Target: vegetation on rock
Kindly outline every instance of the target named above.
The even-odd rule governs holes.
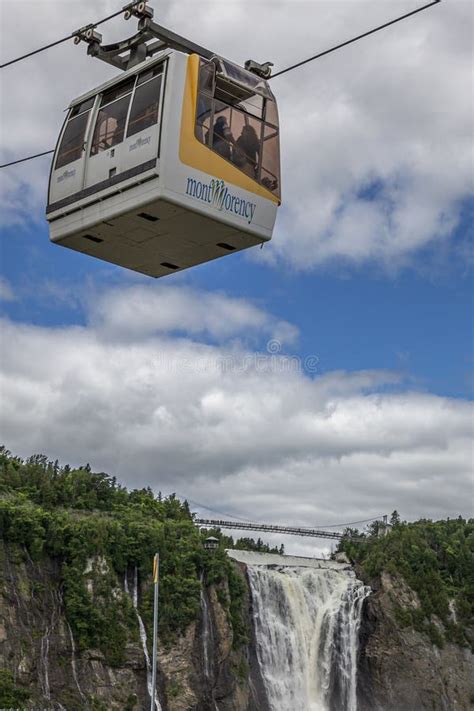
[[[0,707],[5,709],[12,708],[16,708],[28,700],[30,696],[29,692],[24,687],[16,685],[13,675],[9,670],[4,669],[0,671]]]
[[[113,666],[123,663],[127,639],[138,637],[137,622],[130,596],[116,593],[122,589],[125,574],[131,582],[136,568],[140,582],[140,610],[146,624],[151,626],[153,600],[151,580],[152,559],[155,552],[160,551],[160,638],[163,644],[170,643],[198,617],[200,606],[201,575],[208,584],[218,585],[232,627],[234,646],[239,646],[248,638],[242,604],[246,593],[244,582],[223,550],[234,545],[232,538],[213,532],[222,540],[216,553],[208,553],[203,546],[203,539],[209,534],[195,527],[188,504],[171,495],[167,497],[155,496],[150,488],[128,491],[105,473],[93,473],[88,465],[75,469],[49,461],[41,454],[23,460],[0,447],[0,535],[11,548],[39,563],[45,555],[58,562],[60,573],[60,584],[66,615],[80,649],[97,648],[103,653],[107,662]],[[256,550],[270,550],[262,542],[246,539],[238,545]]]
[[[368,583],[386,572],[402,578],[417,595],[420,606],[399,606],[397,610],[398,622],[404,626],[411,626],[419,631],[426,632],[434,643],[441,647],[445,641],[472,646],[474,642],[473,630],[474,624],[474,519],[466,521],[462,518],[434,521],[423,519],[413,523],[402,522],[397,512],[393,512],[388,535],[379,535],[381,523],[377,521],[361,540],[351,540],[350,535],[353,531],[347,530],[347,537],[342,540],[339,549],[347,554],[351,560],[359,566],[361,574]]]

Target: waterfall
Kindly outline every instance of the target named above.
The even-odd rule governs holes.
[[[349,711],[357,711],[357,660],[360,624],[363,601],[372,590],[354,578],[350,575],[348,586],[342,597],[335,628],[335,641],[336,645],[333,652],[333,660],[335,675],[332,700],[333,705],[337,699],[337,708],[347,709]]]
[[[146,629],[138,609],[138,570],[135,565],[134,572],[134,578],[132,594],[132,600],[138,622],[140,638],[146,664],[147,684],[148,694],[151,700],[152,688],[152,669],[147,644],[147,636]],[[154,700],[156,711],[161,711],[161,706],[156,691]],[[126,593],[129,593],[127,574],[126,571],[124,579],[124,589]]]
[[[40,653],[40,662],[39,666],[40,668],[42,692],[45,699],[49,702],[51,701],[50,685],[49,680],[49,656],[50,634],[50,630],[48,626],[46,626],[45,633],[41,638]]]
[[[257,655],[271,711],[287,711],[292,708],[301,711],[357,711],[357,665],[358,637],[363,599],[370,593],[370,589],[357,580],[349,567],[326,561],[314,561],[315,565],[284,565],[284,556],[265,556],[265,565],[246,562],[253,602]]]
[[[67,627],[68,627],[71,646],[71,665],[73,677],[76,686],[82,701],[86,709],[88,706],[87,699],[82,690],[80,685],[78,676],[77,672],[76,657],[76,651],[74,639],[72,630],[70,624],[66,619]]]
[[[200,578],[201,582],[200,600],[202,625],[201,631],[202,653],[203,669],[206,679],[212,679],[213,675],[213,657],[214,645],[212,621],[210,616],[209,605],[204,585],[204,574],[202,573]]]
[[[450,599],[448,604],[451,620],[456,626],[458,623],[457,613],[455,600],[454,599]]]

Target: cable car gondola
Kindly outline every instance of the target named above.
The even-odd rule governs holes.
[[[125,42],[102,47],[98,33],[88,31],[89,53],[125,70],[122,74],[72,101],[54,155],[50,177],[47,212],[52,242],[154,277],[160,277],[270,240],[280,200],[279,131],[277,103],[268,83],[269,66],[249,61],[245,69],[165,30],[151,21],[149,7],[145,18],[140,12],[140,32]],[[142,42],[156,36],[161,41],[151,45]],[[131,50],[124,60],[124,48]]]

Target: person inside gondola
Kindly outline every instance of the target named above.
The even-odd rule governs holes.
[[[260,146],[257,134],[253,126],[247,124],[243,126],[241,134],[236,143],[236,147],[234,151],[234,163],[248,176],[255,179],[258,165],[259,153]]]
[[[214,124],[213,131],[213,137],[212,148],[223,157],[231,161],[232,151],[232,147],[235,143],[235,141],[225,116],[219,116]]]
[[[118,130],[118,122],[114,116],[108,116],[104,111],[104,116],[98,128],[98,150],[102,151],[107,149],[114,145],[114,139]]]

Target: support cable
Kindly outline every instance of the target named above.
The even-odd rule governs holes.
[[[315,525],[311,528],[323,529],[328,528],[341,528],[363,523],[368,523],[374,521],[383,520],[383,515],[379,516],[368,519],[356,521],[342,523],[338,524],[322,525]]]
[[[8,61],[0,66],[0,70],[49,49],[74,38],[77,34],[77,30],[69,35],[44,46]],[[88,26],[94,28],[124,13],[124,8]]]
[[[0,169],[4,168],[24,162],[30,160],[47,155],[54,153],[54,149],[52,149],[47,151],[30,156],[15,160],[5,164],[0,165]]]
[[[180,494],[177,494],[178,497],[185,500],[189,503],[197,507],[228,518],[232,520],[233,519],[237,519],[243,522],[248,523],[252,522],[247,518],[243,518],[235,514],[229,514],[224,512],[208,506],[204,504],[191,499]]]
[[[315,55],[290,66],[272,75],[269,79],[273,79],[342,48],[414,15],[440,3],[442,0],[433,0],[432,2],[374,28],[366,32]],[[28,57],[38,53],[67,40],[75,36],[75,33],[58,41],[10,61],[0,67],[3,68]],[[0,165],[0,169],[40,157],[54,152],[54,149],[19,159]],[[93,25],[95,27],[123,13],[123,9],[98,22]]]
[[[362,39],[403,20],[429,8],[441,2],[441,0],[433,0],[432,2],[374,28],[346,41],[321,52],[313,56],[299,62],[273,74],[269,79],[273,79],[295,69],[324,56]]]
[[[244,518],[235,514],[230,514],[214,508],[178,493],[176,495],[179,499],[184,500],[197,507],[228,518],[232,520],[237,520],[240,522],[251,524],[255,522],[248,518]],[[383,519],[383,515],[372,517],[372,518],[342,523],[321,525],[317,524],[310,526],[299,526],[299,528],[311,530],[316,529],[341,528],[363,523],[367,523]],[[263,525],[276,525],[272,523],[266,523]]]

